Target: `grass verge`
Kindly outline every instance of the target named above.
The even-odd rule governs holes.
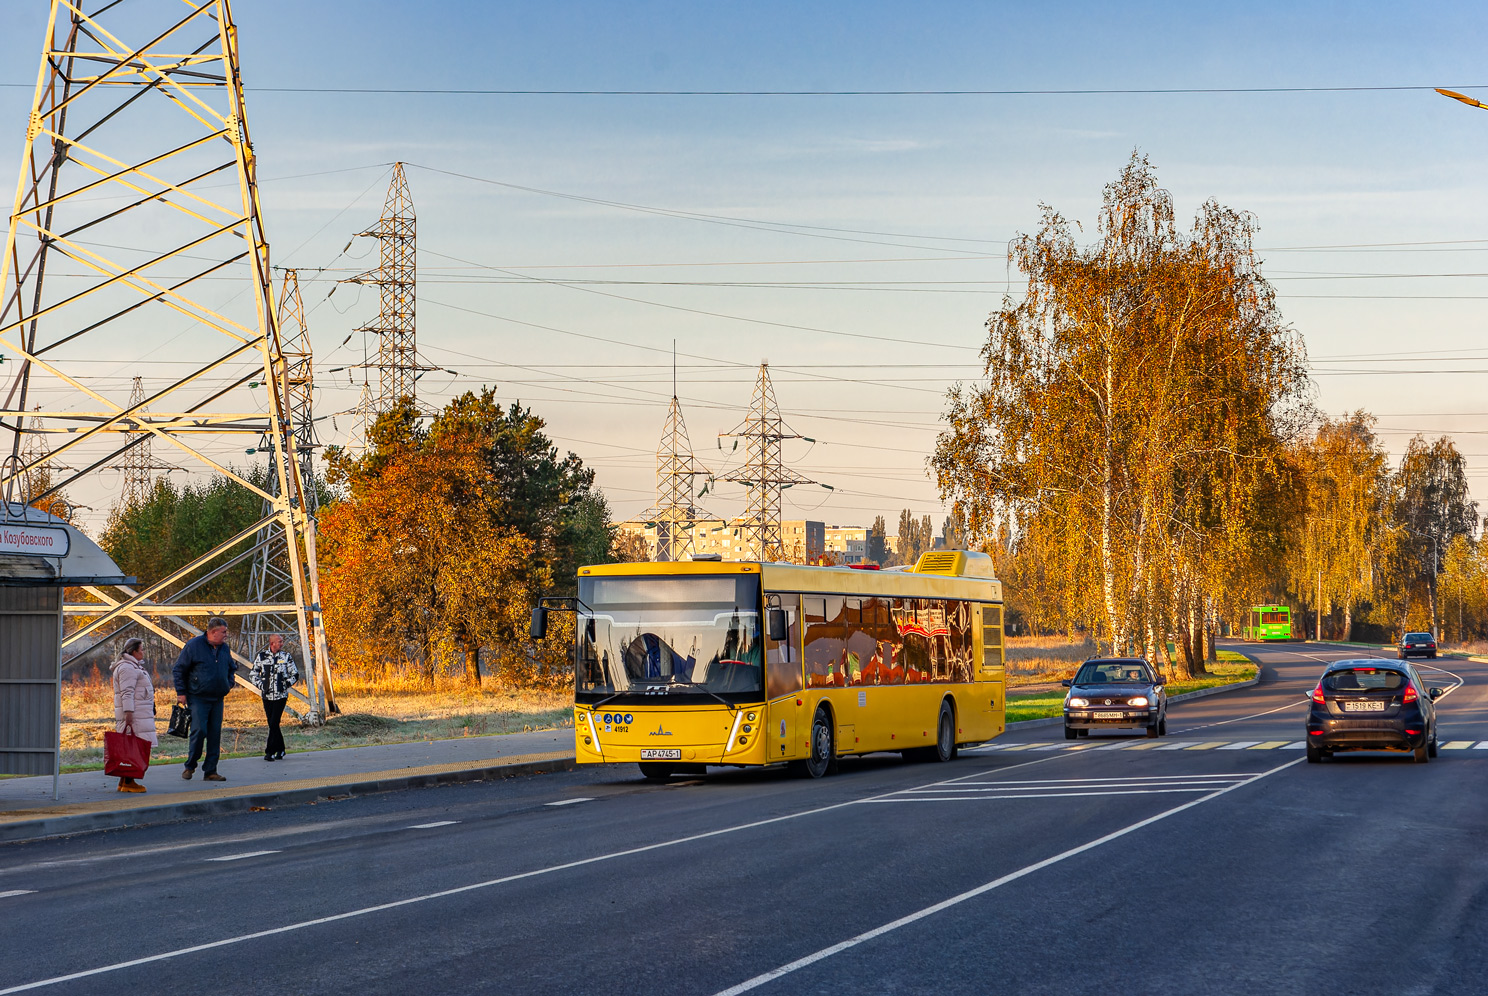
[[[1189,681],[1174,681],[1164,686],[1169,696],[1248,680],[1256,676],[1257,666],[1241,655],[1232,651],[1220,650],[1218,662],[1209,665],[1210,675]],[[1063,702],[1065,693],[1062,689],[1058,691],[1023,695],[1009,695],[1007,699],[1006,722],[1010,723],[1063,715]]]

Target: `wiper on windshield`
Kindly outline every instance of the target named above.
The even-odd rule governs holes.
[[[658,685],[646,685],[639,688],[632,687],[616,692],[593,704],[590,708],[595,709],[601,708],[605,704],[623,695],[635,693],[644,694],[658,694],[664,689],[669,689],[674,686],[684,686],[696,688],[711,696],[730,709],[735,708],[733,704],[699,682],[676,679],[674,675],[669,680]]]
[[[681,680],[673,676],[668,683],[668,685],[681,685],[696,688],[708,694],[730,709],[735,707],[725,699],[702,684],[698,682]]]

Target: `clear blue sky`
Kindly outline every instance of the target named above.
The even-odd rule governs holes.
[[[432,401],[483,382],[536,407],[559,440],[592,462],[621,517],[651,501],[654,449],[670,388],[670,343],[683,352],[679,388],[700,457],[724,469],[713,437],[736,422],[762,357],[774,365],[780,402],[799,431],[818,440],[788,450],[797,468],[839,490],[794,489],[787,512],[845,524],[941,510],[923,468],[949,383],[976,376],[975,349],[1009,275],[1001,242],[1036,225],[1040,201],[1091,224],[1101,191],[1135,147],[1150,156],[1185,217],[1207,196],[1258,215],[1266,261],[1288,319],[1306,337],[1324,410],[1372,409],[1396,452],[1413,430],[1457,433],[1479,496],[1488,496],[1488,413],[1480,373],[1404,373],[1409,370],[1487,370],[1488,114],[1425,92],[946,96],[466,96],[275,93],[256,89],[248,98],[277,263],[332,270],[306,286],[318,356],[327,368],[361,359],[360,337],[339,344],[375,310],[374,294],[345,286],[328,302],[329,281],[375,261],[338,255],[352,233],[376,220],[389,161],[406,160],[419,215],[421,349],[461,375],[429,374],[421,385]],[[362,3],[255,0],[236,7],[249,88],[725,89],[1076,89],[1218,87],[1472,86],[1488,101],[1488,9],[1480,4],[1049,5],[1005,4]],[[20,151],[46,3],[0,0],[0,84],[0,126],[0,182],[8,184]],[[430,167],[511,184],[688,212],[882,233],[828,238],[713,224],[540,195],[433,172]],[[321,411],[343,410],[355,402],[344,373],[324,374]],[[1293,247],[1477,240],[1475,244],[1296,252]],[[621,341],[614,346],[475,315],[471,311]],[[922,345],[856,339],[760,322],[910,340]],[[725,490],[716,511],[737,512],[739,494]]]

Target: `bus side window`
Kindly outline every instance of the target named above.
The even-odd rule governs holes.
[[[841,596],[802,596],[804,631],[804,660],[807,687],[840,687],[844,686],[847,667],[846,646],[845,599]]]
[[[882,598],[863,598],[862,621],[849,639],[851,646],[858,651],[862,664],[862,684],[888,685],[904,683],[904,670],[901,655],[901,642],[891,619],[891,600]]]
[[[800,691],[802,687],[802,669],[799,651],[801,631],[800,624],[799,597],[793,594],[770,597],[771,607],[775,607],[775,601],[778,597],[778,607],[785,612],[788,622],[788,637],[784,642],[767,641],[766,665],[767,669],[767,697],[771,699]]]

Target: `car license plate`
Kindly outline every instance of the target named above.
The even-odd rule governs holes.
[[[1123,713],[1119,712],[1095,712],[1092,717],[1096,720],[1119,720],[1125,718]]]
[[[1341,703],[1345,712],[1383,712],[1386,704],[1382,701],[1356,701]]]
[[[681,749],[643,749],[639,752],[642,760],[681,760]]]

